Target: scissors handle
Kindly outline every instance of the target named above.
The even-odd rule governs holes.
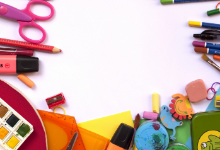
[[[55,11],[53,6],[49,3],[43,0],[31,0],[27,5],[25,9],[22,10],[22,11],[31,16],[33,20],[48,20],[53,17]],[[32,4],[43,4],[47,6],[51,9],[51,13],[47,16],[39,16],[33,13],[30,8]]]
[[[46,31],[39,25],[35,23],[33,22],[35,21],[27,22],[23,22],[19,21],[20,26],[19,29],[19,33],[22,38],[28,42],[36,44],[42,43],[45,39],[46,37]],[[26,26],[30,26],[34,27],[38,29],[42,32],[43,35],[41,39],[39,40],[33,40],[24,35],[23,30],[23,28]]]

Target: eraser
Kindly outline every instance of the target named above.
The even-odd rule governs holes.
[[[159,94],[158,93],[154,93],[152,94],[152,98],[153,112],[155,113],[159,113]]]
[[[21,74],[16,77],[29,87],[32,88],[34,86],[34,82],[31,80],[26,76],[22,74]]]
[[[193,81],[188,84],[187,85],[185,89],[188,96],[190,102],[194,103],[202,100],[206,98],[207,96],[207,90],[205,85],[202,79],[198,79],[198,80]]]
[[[220,107],[220,95],[216,95],[215,98],[215,107]]]
[[[64,96],[61,92],[60,94],[58,94],[54,96],[47,98],[46,101],[49,108],[50,109],[58,106],[65,103],[66,101]]]
[[[144,119],[155,120],[157,120],[158,114],[159,113],[156,113],[144,111],[143,116]]]

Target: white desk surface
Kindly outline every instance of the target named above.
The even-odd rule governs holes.
[[[55,46],[63,50],[63,52],[58,54],[51,54],[40,52],[35,52],[34,56],[39,57],[40,61],[40,71],[37,73],[31,73],[25,74],[37,84],[32,90],[16,78],[16,75],[0,75],[1,78],[9,82],[21,90],[32,102],[38,109],[50,111],[46,104],[45,99],[58,93],[63,92],[68,102],[63,106],[66,110],[66,114],[76,116],[77,122],[81,122],[129,110],[131,111],[133,118],[138,113],[142,114],[143,111],[152,111],[152,105],[151,96],[154,91],[160,93],[160,105],[169,105],[172,94],[179,93],[186,94],[185,89],[186,84],[197,79],[203,79],[207,87],[210,87],[213,82],[219,81],[220,73],[203,60],[200,54],[195,53],[191,42],[196,39],[191,36],[195,33],[200,33],[206,29],[202,28],[188,27],[188,21],[191,20],[215,23],[220,23],[220,14],[209,18],[206,14],[207,10],[213,10],[219,1],[165,5],[161,5],[159,0],[51,0],[50,3],[54,6],[56,11],[55,15],[51,20],[45,21],[37,21],[47,32],[47,38],[43,44]],[[18,29],[19,25],[16,21],[0,18],[1,38],[5,38],[17,40],[24,40],[19,36]],[[1,2],[14,6],[20,9],[25,7],[29,0],[1,0]],[[204,111],[207,107],[210,101],[204,100],[193,105],[195,112]],[[39,5],[31,9],[39,14],[49,14],[49,8]],[[38,38],[42,35],[36,30],[26,29],[25,32],[29,37]]]

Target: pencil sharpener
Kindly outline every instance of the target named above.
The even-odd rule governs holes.
[[[59,93],[61,94],[58,94],[54,96],[50,97],[46,99],[46,102],[49,108],[50,109],[65,103],[66,101],[64,96],[63,93]]]

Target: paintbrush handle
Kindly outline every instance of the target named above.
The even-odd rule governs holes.
[[[218,70],[219,71],[220,71],[220,67],[211,60],[209,60],[208,63]]]

